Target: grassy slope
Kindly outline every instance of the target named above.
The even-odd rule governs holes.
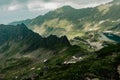
[[[114,1],[112,2],[98,6],[94,8],[76,9],[73,8],[69,6],[67,6],[57,9],[53,11],[51,11],[46,14],[42,16],[39,16],[35,18],[30,21],[31,20],[25,21],[21,21],[24,23],[30,27],[28,28],[30,28],[36,32],[37,32],[44,36],[47,36],[51,34],[54,34],[58,36],[65,35],[67,35],[69,39],[74,38],[72,37],[80,36],[84,35],[84,32],[91,30],[98,30],[102,31],[107,30],[111,30],[115,31],[117,30],[112,28],[118,24],[119,24],[120,15],[119,14],[120,6],[119,1]],[[16,24],[19,22],[15,23],[15,22],[12,24]],[[29,21],[29,25],[28,23]],[[118,29],[117,31],[119,31]]]
[[[92,79],[97,78],[101,80],[119,80],[117,69],[118,65],[120,64],[119,59],[120,61],[120,46],[119,44],[117,45],[112,45],[108,47],[106,47],[98,51],[93,54],[89,54],[89,57],[86,58],[81,61],[74,64],[63,64],[64,61],[68,59],[74,55],[88,55],[88,52],[85,52],[80,48],[76,46],[74,46],[72,47],[59,52],[54,56],[46,62],[44,63],[39,62],[39,60],[36,61],[35,59],[25,58],[24,58],[17,60],[12,59],[8,60],[6,66],[4,63],[4,67],[0,68],[0,72],[1,80],[3,76],[3,80],[5,79],[8,80],[13,80],[16,76],[16,80],[18,80],[22,78],[22,80],[31,79],[33,76],[35,79],[36,80],[85,80],[86,78],[90,78]]]

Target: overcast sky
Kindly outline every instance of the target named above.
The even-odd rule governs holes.
[[[47,12],[51,10],[53,10],[59,7],[66,5],[70,5],[75,8],[79,8],[92,7],[102,4],[112,1],[113,0],[0,0],[0,24],[6,24],[13,21],[17,21],[27,19],[29,18],[33,18],[39,15],[45,14]]]

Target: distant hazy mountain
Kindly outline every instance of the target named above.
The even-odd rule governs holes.
[[[118,0],[114,0],[114,1],[109,3],[98,6],[94,8],[87,8],[79,9],[75,9],[69,6],[65,6],[57,9],[53,11],[51,11],[46,14],[42,16],[39,16],[35,18],[34,19],[21,21],[9,23],[15,25],[19,23],[23,23],[27,25],[29,28],[38,33],[42,35],[43,36],[47,36],[51,34],[54,34],[58,36],[65,35],[66,35],[70,38],[77,37],[75,36],[80,36],[84,34],[83,32],[98,30],[101,31],[110,30],[115,31],[119,31],[120,29],[115,27],[117,25],[120,23],[120,1]]]

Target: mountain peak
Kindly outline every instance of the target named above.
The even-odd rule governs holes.
[[[68,10],[73,10],[74,8],[69,5],[64,5],[66,6],[63,6],[57,9],[57,10],[61,9],[65,11]]]
[[[64,6],[63,6],[55,10],[55,11],[59,13],[63,12],[67,11],[66,12],[74,10],[74,8],[68,5]]]
[[[23,23],[19,24],[18,24],[15,26],[23,28],[24,29],[28,29],[26,25]]]
[[[67,38],[66,37],[60,38],[54,35],[50,35],[49,37],[44,38],[39,35],[40,34],[35,33],[27,28],[25,24],[21,23],[23,24],[19,24],[15,26],[11,25],[0,25],[0,45],[2,45],[6,43],[9,43],[10,41],[12,42],[13,40],[13,43],[17,43],[21,42],[23,45],[27,45],[27,47],[22,51],[25,52],[34,50],[38,48],[51,48],[49,49],[53,48],[53,49],[58,45],[66,46],[70,46],[70,44]]]
[[[75,9],[69,5],[65,5],[67,6],[60,7],[63,9]]]

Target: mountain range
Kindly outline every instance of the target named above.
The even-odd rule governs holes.
[[[70,7],[72,6],[64,6],[55,10],[49,12],[44,15],[41,15],[33,19],[29,19],[21,21],[13,22],[9,24],[14,25],[15,25],[23,23],[28,26],[28,28],[44,37],[46,37],[50,35],[55,35],[59,37],[62,36],[66,35],[71,42],[69,43],[74,44],[80,46],[82,44],[86,46],[86,44],[88,44],[87,46],[97,47],[97,49],[101,49],[106,41],[109,42],[116,42],[118,43],[120,41],[116,40],[116,39],[120,38],[120,32],[119,34],[120,28],[119,30],[120,24],[120,14],[119,16],[120,8],[120,4],[119,0],[113,0],[113,1],[108,3],[97,6],[98,7],[88,8],[77,9]],[[78,42],[78,40],[76,44],[76,40],[73,39],[76,37],[80,37],[86,41],[86,43],[81,43],[81,41]],[[109,31],[109,33],[114,37],[114,39],[109,37],[103,34],[106,32],[107,35]],[[93,36],[91,41],[91,35],[94,36],[94,39],[98,39],[97,41],[93,40]],[[98,36],[99,34],[99,37],[95,37],[97,33]],[[86,38],[86,36],[88,37],[90,38]],[[79,43],[80,42],[80,45]]]
[[[59,36],[66,35],[69,39],[73,39],[75,37],[80,36],[84,36],[84,33],[88,31],[100,31],[98,32],[106,31],[110,31],[119,32],[120,16],[120,4],[119,0],[112,0],[114,1],[104,4],[103,4],[99,6],[92,8],[75,9],[70,6],[65,6],[57,9],[53,11],[51,11],[42,16],[42,15],[39,16],[33,19],[29,19],[21,21],[13,22],[9,24],[15,25],[23,23],[28,26],[28,28],[42,35],[43,36],[48,36],[52,34],[55,35]]]
[[[24,80],[28,78],[29,79],[29,76],[34,76],[33,73],[34,72],[28,72],[28,68],[31,68],[31,69],[29,70],[34,70],[35,65],[37,68],[38,66],[38,71],[42,69],[39,69],[46,66],[44,63],[48,61],[49,61],[49,65],[51,65],[58,64],[56,65],[62,64],[62,62],[68,59],[74,55],[83,55],[87,54],[88,51],[87,51],[82,48],[78,46],[75,46],[71,45],[69,41],[66,36],[57,37],[56,35],[51,35],[47,37],[43,37],[29,29],[28,29],[26,25],[22,23],[15,26],[13,25],[5,25],[1,24],[0,27],[0,80],[17,80],[15,79],[20,80],[18,79]],[[22,74],[26,74],[24,76],[20,75]],[[32,68],[30,67],[34,67]],[[31,77],[30,79],[31,80]]]
[[[76,9],[70,6],[64,6],[55,10],[49,12],[44,15],[41,15],[33,19],[29,19],[25,20],[12,22],[7,25],[1,24],[0,25],[0,80],[120,80],[120,31],[120,1],[118,0],[112,0],[114,1],[108,3],[97,6],[98,7],[88,8]]]

